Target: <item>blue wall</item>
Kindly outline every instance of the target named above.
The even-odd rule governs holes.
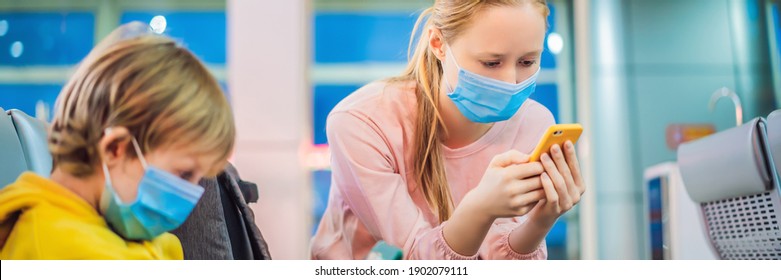
[[[7,20],[8,28],[6,35],[0,37],[0,65],[4,66],[55,65],[69,65],[77,63],[89,52],[93,45],[94,29],[94,14],[85,12],[63,13],[48,12],[44,13],[20,12],[16,13],[0,12],[0,20]],[[17,41],[22,43],[23,51],[20,57],[11,57],[10,46]]]
[[[226,13],[221,11],[185,12],[166,12],[144,11],[124,12],[121,17],[121,22],[125,23],[133,21],[138,21],[149,23],[154,16],[161,15],[166,18],[167,25],[164,34],[179,40],[186,47],[194,53],[203,61],[210,64],[226,64]]]
[[[48,68],[49,70],[60,71],[64,68],[73,67],[87,55],[95,43],[95,15],[90,12],[0,12],[0,20],[5,20],[8,25],[7,33],[0,37],[0,66]],[[207,64],[222,65],[226,64],[226,15],[224,11],[135,11],[122,13],[120,22],[125,23],[136,20],[147,23],[156,15],[166,16],[167,26],[165,34],[179,41]],[[56,98],[65,80],[61,81],[22,81],[0,84],[0,106],[5,109],[14,108],[19,109],[31,115],[35,115],[35,104],[41,100],[52,110]],[[11,45],[17,41],[22,43],[23,51],[19,57],[13,57],[10,51]],[[227,94],[227,85],[224,80],[219,82]]]
[[[92,48],[94,41],[94,14],[86,12],[60,13],[56,12],[0,12],[0,20],[5,20],[8,26],[7,33],[0,37],[0,66],[6,67],[10,66],[19,67],[35,66],[40,67],[50,66],[55,67],[67,67],[78,63]],[[27,84],[23,81],[0,84],[0,107],[7,109],[16,108],[34,116],[36,103],[41,100],[51,109],[64,81],[54,81],[47,83]],[[12,57],[10,49],[15,42],[20,42],[22,46],[22,53],[17,57]]]

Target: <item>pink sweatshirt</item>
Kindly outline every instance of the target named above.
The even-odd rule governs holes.
[[[517,253],[510,247],[508,238],[511,231],[526,220],[524,216],[511,219],[497,219],[491,227],[478,253],[472,256],[461,255],[452,250],[443,237],[442,226],[427,205],[423,194],[415,185],[412,156],[416,102],[413,83],[396,83],[376,82],[365,86],[348,96],[333,109],[327,120],[327,134],[332,154],[332,182],[328,205],[311,245],[312,259],[364,259],[379,239],[402,250],[405,259],[547,259],[547,251],[544,242],[533,252],[526,254]],[[447,178],[456,208],[467,192],[478,185],[489,163],[494,156],[512,149],[530,153],[546,129],[555,122],[549,110],[537,102],[529,99],[510,120],[494,124],[490,130],[474,143],[458,149],[450,149],[443,145]]]

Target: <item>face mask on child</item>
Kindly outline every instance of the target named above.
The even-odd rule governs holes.
[[[187,218],[204,192],[203,188],[180,178],[168,172],[147,164],[136,139],[132,138],[133,145],[145,171],[139,184],[136,200],[130,203],[122,203],[113,186],[107,166],[103,161],[103,171],[106,179],[105,188],[100,203],[100,208],[106,220],[116,233],[130,240],[150,240],[164,233],[179,227]]]

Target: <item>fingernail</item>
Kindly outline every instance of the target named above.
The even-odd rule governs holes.
[[[572,142],[568,141],[566,143],[566,147],[569,149],[573,149],[573,145]]]
[[[549,153],[543,153],[541,157],[542,159],[546,161],[550,159],[549,155],[547,154]]]
[[[553,149],[554,153],[558,153],[560,152],[560,148],[558,144],[554,144],[553,147]]]

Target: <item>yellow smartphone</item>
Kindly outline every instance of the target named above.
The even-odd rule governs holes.
[[[540,157],[543,153],[550,152],[551,147],[555,144],[562,146],[568,140],[575,144],[579,138],[583,129],[580,124],[557,124],[549,127],[540,140],[533,152],[531,153],[529,162],[539,161]]]

